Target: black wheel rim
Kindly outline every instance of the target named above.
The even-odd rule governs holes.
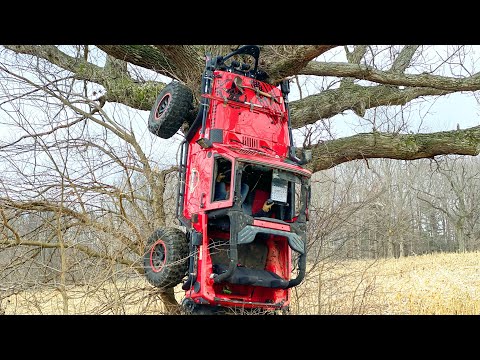
[[[157,107],[157,109],[155,113],[155,118],[158,120],[165,112],[170,102],[170,98],[171,98],[170,94],[166,94],[160,101]]]
[[[160,272],[163,268],[166,262],[166,250],[164,242],[161,240],[157,240],[153,246],[151,247],[150,254],[150,264],[152,271],[156,273]]]

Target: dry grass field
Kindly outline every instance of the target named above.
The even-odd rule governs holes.
[[[386,315],[459,314],[480,314],[480,252],[461,254],[441,254],[427,255],[397,259],[325,262],[309,272],[304,283],[292,291],[291,314],[311,315],[316,314]],[[148,285],[142,278],[126,279],[119,275],[117,279],[110,277],[97,284],[67,288],[63,296],[59,289],[43,287],[18,293],[2,300],[0,308],[6,314],[163,314],[164,310],[155,289]],[[183,293],[178,286],[176,292],[178,300],[182,299]]]
[[[460,254],[439,254],[418,256],[398,259],[353,261],[324,265],[324,271],[318,272],[316,278],[311,276],[302,289],[297,289],[298,300],[294,305],[296,313],[307,314],[338,314],[411,315],[480,314],[480,252]]]

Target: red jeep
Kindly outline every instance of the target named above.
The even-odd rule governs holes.
[[[176,215],[186,232],[176,228],[157,229],[148,240],[144,261],[145,274],[149,282],[156,287],[174,287],[183,281],[184,298],[182,304],[186,313],[206,313],[234,311],[274,312],[287,309],[290,303],[290,289],[303,281],[306,265],[306,224],[308,217],[311,172],[302,167],[309,159],[309,154],[303,151],[301,159],[296,156],[290,124],[288,104],[289,82],[284,79],[278,87],[264,82],[267,76],[264,71],[258,69],[260,47],[250,45],[241,47],[226,56],[206,57],[206,65],[201,84],[201,102],[197,116],[193,115],[193,95],[187,87],[175,81],[166,86],[158,96],[149,116],[149,131],[163,138],[172,137],[186,121],[190,126],[181,145],[181,154]]]

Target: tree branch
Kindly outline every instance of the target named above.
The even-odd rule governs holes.
[[[363,133],[348,137],[323,142],[312,147],[313,153],[313,160],[309,168],[314,172],[327,169],[342,163],[358,159],[381,158],[387,158],[399,160],[412,160],[450,154],[475,156],[480,154],[480,125],[469,129],[429,133],[409,134],[393,134],[376,132],[372,133]]]
[[[81,223],[107,234],[115,234],[116,238],[118,239],[131,250],[136,253],[138,250],[133,241],[125,234],[120,233],[113,227],[101,222],[97,221],[86,213],[80,213],[65,206],[53,202],[45,201],[14,201],[7,198],[0,198],[2,207],[23,210],[45,212],[54,212],[61,213],[77,220]]]
[[[356,46],[355,46],[353,51],[349,51],[347,46],[345,46],[345,50],[348,63],[356,64],[360,64],[360,63],[366,52],[369,46],[365,45],[358,45]],[[354,78],[350,78],[346,77],[341,80],[341,82],[340,86],[345,86],[352,85],[354,82]]]
[[[300,128],[306,125],[314,123],[318,120],[328,118],[348,110],[352,110],[359,116],[364,116],[366,109],[374,108],[378,106],[404,105],[412,100],[423,96],[444,95],[450,93],[450,91],[444,91],[431,88],[409,88],[401,90],[395,87],[381,85],[375,86],[363,86],[356,84],[345,83],[339,88],[326,90],[318,94],[312,95],[290,103],[292,128]]]
[[[130,267],[134,266],[136,271],[143,275],[144,271],[142,266],[135,265],[136,262],[116,256],[104,254],[99,253],[85,246],[78,244],[73,244],[65,243],[64,246],[66,248],[71,248],[76,249],[84,253],[90,257],[113,261],[120,264],[126,265]],[[27,246],[43,248],[59,248],[61,244],[57,243],[23,240],[18,243],[13,243],[6,241],[1,241],[0,244],[6,245],[6,248],[10,247],[23,246]]]
[[[162,82],[148,81],[141,83],[129,76],[125,72],[119,77],[118,66],[111,67],[111,60],[103,68],[89,62],[85,61],[83,57],[72,57],[62,52],[56,47],[52,45],[3,45],[8,49],[17,53],[31,55],[48,61],[56,65],[65,70],[72,72],[75,78],[79,80],[85,80],[100,84],[105,87],[107,93],[105,97],[106,101],[121,103],[134,108],[142,110],[150,110],[155,100],[158,93],[166,86]]]
[[[419,47],[419,45],[405,45],[399,54],[394,61],[390,69],[391,72],[402,73],[408,68],[414,55],[416,51]]]
[[[152,70],[162,75],[175,78],[173,77],[177,70],[175,64],[170,64],[162,51],[157,48],[153,45],[95,45],[100,49],[109,55],[116,58],[144,68]]]
[[[389,71],[381,71],[367,65],[354,64],[335,62],[317,62],[313,61],[300,70],[298,74],[307,75],[343,77],[352,77],[357,79],[366,80],[381,84],[412,87],[423,87],[449,91],[475,91],[480,89],[480,72],[469,77],[461,78],[455,78],[429,74],[425,73],[419,74],[406,74]],[[401,69],[405,64],[401,65],[397,62],[397,69]]]
[[[349,52],[347,47],[345,47],[346,54],[348,63],[358,64],[360,63],[362,58],[364,57],[368,47],[367,45],[359,45],[355,46],[353,51]]]
[[[300,46],[275,46],[262,48],[263,55],[262,68],[266,71],[269,76],[269,82],[273,84],[277,84],[283,79],[287,77],[299,74],[300,70],[306,66],[310,61],[336,46],[337,45],[304,45]]]
[[[174,64],[175,70],[176,70],[173,77],[182,81],[193,90],[199,89],[205,61],[204,58],[196,47],[183,45],[156,45],[156,47],[163,55],[169,64]]]

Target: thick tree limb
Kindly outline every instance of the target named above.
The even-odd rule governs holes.
[[[356,64],[360,64],[360,63],[362,59],[365,55],[368,48],[368,46],[366,45],[356,45],[352,51],[349,51],[347,46],[344,46],[346,54],[347,60],[350,63]],[[348,77],[341,79],[341,83],[340,86],[348,86],[353,84],[355,79],[353,78],[346,78]]]
[[[52,45],[6,45],[4,47],[17,53],[31,55],[48,61],[56,65],[61,68],[72,72],[75,78],[79,80],[86,80],[104,86],[107,92],[104,100],[112,102],[118,102],[137,109],[144,110],[150,110],[155,100],[157,95],[166,84],[159,82],[149,81],[141,83],[130,77],[125,72],[119,77],[118,66],[111,67],[111,62],[107,62],[106,67],[101,67],[86,61],[82,58],[71,57]]]
[[[312,95],[290,103],[292,128],[300,128],[308,124],[312,124],[321,119],[329,118],[350,109],[360,116],[364,116],[366,109],[374,108],[380,106],[404,105],[412,100],[423,96],[444,95],[451,92],[430,88],[409,88],[401,90],[395,87],[381,85],[375,86],[361,86],[357,84],[345,83],[339,88],[326,90],[318,94]]]
[[[394,61],[391,67],[390,71],[393,72],[403,73],[409,66],[414,55],[419,46],[420,45],[405,45],[399,54]]]
[[[346,54],[347,60],[349,63],[358,64],[360,63],[362,58],[364,57],[368,47],[367,45],[358,45],[356,46],[355,46],[353,51],[350,52],[346,46],[345,47]]]
[[[162,51],[153,45],[95,45],[109,55],[118,59],[126,61],[132,64],[152,70],[162,75],[174,78],[177,71],[177,66],[173,63],[169,63],[168,58],[164,55]]]
[[[201,76],[203,72],[205,62],[204,58],[205,57],[198,53],[199,49],[191,46],[179,45],[156,45],[156,47],[163,55],[167,60],[169,64],[174,64],[176,71],[174,74],[176,78],[182,81],[194,91],[200,88]]]
[[[269,76],[269,82],[275,84],[287,77],[299,74],[301,69],[305,67],[310,61],[336,46],[337,45],[304,45],[300,46],[280,46],[266,47],[262,48],[262,69],[266,71]]]
[[[203,69],[206,46],[197,45],[95,45],[112,56],[129,62],[136,65],[153,70],[161,74],[189,83],[199,84],[199,75]],[[280,46],[262,46],[261,68],[270,75],[271,82],[275,83],[286,77],[294,75],[310,61],[336,46],[333,45],[322,45]],[[226,55],[222,53],[217,54],[211,55]],[[192,90],[197,91],[196,86]]]
[[[401,93],[392,89],[383,91],[385,99],[380,98],[382,91],[360,87],[350,87],[339,90],[329,90],[305,99],[298,103],[292,102],[292,120],[295,127],[314,122],[321,118],[328,118],[349,109],[362,116],[365,109],[381,105],[403,104],[419,96],[434,95],[443,95],[453,91],[471,91],[480,89],[480,75],[462,79],[426,74],[411,75],[400,73],[407,67],[418,45],[405,46],[397,57],[390,71],[381,71],[365,65],[344,63],[328,63],[309,61],[334,46],[316,46],[263,46],[262,51],[266,53],[263,58],[264,66],[274,80],[297,73],[325,76],[350,77],[367,80],[383,84],[414,87],[424,87],[428,90],[408,89]],[[9,45],[5,47],[20,53],[30,54],[48,60],[65,69],[72,71],[78,79],[89,80],[104,85],[107,90],[106,100],[118,102],[142,110],[149,110],[163,84],[152,82],[140,84],[127,77],[113,78],[109,71],[80,59],[71,57],[58,50],[55,46]],[[203,60],[198,52],[206,50],[200,46],[162,46],[98,45],[110,55],[172,76],[187,78],[194,73],[198,77],[198,66]],[[352,61],[357,61],[364,53],[365,47],[359,46],[351,53]],[[397,99],[391,100],[394,92]]]
[[[335,62],[317,62],[313,61],[300,70],[298,74],[307,75],[343,77],[352,77],[357,79],[366,80],[381,84],[412,87],[424,87],[450,91],[475,91],[480,89],[480,72],[469,77],[461,78],[455,78],[429,74],[425,73],[421,74],[406,74],[390,71],[382,71],[366,65]],[[403,68],[402,67],[399,63],[397,69]]]
[[[313,147],[313,160],[309,168],[314,172],[327,169],[342,163],[358,159],[383,158],[402,160],[412,160],[450,154],[475,156],[480,154],[480,125],[468,129],[430,133],[408,134],[393,134],[376,132],[372,133],[363,133],[348,137],[324,142]]]

